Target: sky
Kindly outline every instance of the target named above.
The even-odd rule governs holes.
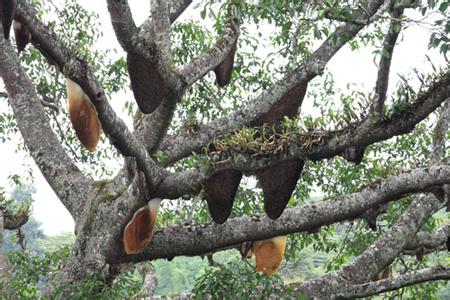
[[[42,228],[47,235],[54,235],[64,232],[73,232],[74,224],[70,215],[59,201],[39,171],[30,157],[22,152],[16,152],[15,141],[0,145],[0,152],[2,159],[0,171],[0,185],[9,190],[13,187],[8,184],[8,176],[16,173],[24,174],[23,164],[30,166],[33,170],[35,180],[34,184],[37,190],[34,196],[33,213],[34,217],[42,223]],[[429,56],[435,65],[442,65],[446,63],[436,50],[428,50],[429,31],[416,25],[412,25],[402,32],[398,45],[395,49],[392,63],[389,90],[393,91],[399,79],[399,74],[410,74],[414,67],[424,72],[433,70],[425,57],[425,53]],[[344,89],[348,83],[353,83],[369,92],[374,87],[377,71],[377,67],[373,58],[373,48],[362,49],[357,52],[353,52],[345,46],[328,64],[327,69],[335,75],[336,87]],[[99,14],[99,18],[104,34],[99,45],[120,49],[113,32],[106,6],[106,1],[79,0],[80,4],[85,8]],[[147,16],[149,11],[149,1],[133,0],[129,1],[136,24],[141,24]],[[130,120],[125,116],[120,107],[113,106],[117,113],[130,124]],[[199,13],[187,12],[182,18],[199,18]],[[0,100],[0,113],[6,110],[5,100]],[[306,100],[302,111],[306,111],[313,105]],[[57,6],[58,0],[53,1]],[[113,101],[116,105],[120,101]]]

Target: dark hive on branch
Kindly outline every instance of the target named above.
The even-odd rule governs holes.
[[[230,83],[234,63],[235,55],[237,47],[237,39],[236,39],[230,50],[225,58],[214,70],[214,72],[216,76],[216,80],[219,86],[223,87]]]
[[[227,220],[231,212],[237,190],[242,176],[242,172],[235,170],[223,170],[225,171],[220,171],[214,174],[204,182],[204,189],[206,193],[206,199],[211,216],[216,223],[222,224]]]
[[[0,17],[2,21],[3,33],[5,39],[9,39],[10,30],[15,13],[16,7],[16,1],[14,0],[1,0],[0,3]]]
[[[31,33],[28,28],[21,23],[15,20],[13,23],[13,27],[16,45],[17,50],[19,53],[24,50],[28,43],[30,43],[32,38]]]
[[[275,219],[281,215],[285,208],[294,190],[301,173],[305,162],[299,158],[280,162],[275,165],[255,172],[256,176],[260,182],[263,190],[264,198],[264,205],[266,213],[270,218]],[[204,187],[209,209],[214,221],[218,223],[223,223],[230,215],[235,195],[239,185],[242,175],[241,171],[235,170],[227,170],[218,172],[204,182]],[[295,117],[298,113],[298,109],[301,104],[306,93],[307,83],[302,83],[295,86],[285,93],[268,111],[252,122],[249,125],[253,127],[263,126],[265,124],[274,125],[275,133],[282,131],[282,121],[284,117]],[[220,86],[226,85],[230,81],[236,47],[236,41],[225,60],[214,70],[216,75],[217,81]]]
[[[158,72],[154,64],[147,61],[142,55],[135,53],[128,53],[127,60],[128,69],[133,93],[139,108],[144,114],[148,114],[152,112],[160,105],[164,98],[166,98],[169,92],[167,85]]]

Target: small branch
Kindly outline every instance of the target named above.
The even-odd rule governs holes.
[[[196,209],[198,203],[201,199],[201,198],[197,196],[196,198],[195,196],[192,202],[191,210],[190,210],[186,219],[184,222],[184,224],[191,224],[193,219],[195,209]]]
[[[400,32],[399,28],[401,28],[401,22],[394,20],[392,20],[384,41],[380,60],[376,84],[375,89],[375,95],[372,106],[371,111],[377,118],[381,117],[386,96],[388,87],[390,69],[394,48],[398,37]],[[395,12],[395,18],[401,15],[403,11],[402,10]]]
[[[412,250],[403,250],[402,255],[410,256],[414,256],[419,262],[421,262],[421,258],[422,260],[424,255],[435,254],[442,251],[447,251],[447,247],[444,245],[442,245],[435,248],[430,249],[428,248],[419,248]],[[406,271],[407,267],[404,261],[402,261],[403,266]],[[399,260],[403,260],[401,256],[399,256]]]
[[[445,156],[447,137],[449,131],[450,117],[450,96],[444,103],[442,112],[440,114],[433,133],[433,151],[432,149],[433,157],[433,162],[439,163],[446,159]],[[441,156],[444,155],[444,158]]]
[[[218,66],[225,58],[234,45],[239,35],[240,30],[239,27],[240,25],[239,18],[232,14],[234,10],[229,7],[225,28],[222,34],[211,48],[205,51],[186,65],[179,68],[178,73],[188,87],[204,76],[208,72]]]
[[[216,264],[213,258],[213,254],[207,254],[206,257],[207,257],[208,265],[211,266],[215,266]]]
[[[44,99],[41,99],[41,104],[45,107],[49,108],[56,112],[59,112],[59,109],[57,105],[53,103],[45,101]]]
[[[367,19],[357,19],[353,18],[352,20],[348,20],[345,16],[338,16],[328,11],[329,12],[325,12],[324,16],[326,19],[338,21],[343,22],[354,25],[363,26],[369,25]]]
[[[420,7],[421,3],[421,1],[419,0],[406,0],[402,1],[394,1],[394,5],[393,6],[394,10],[403,10],[409,8],[415,8]]]
[[[436,267],[428,268],[407,273],[394,278],[390,278],[358,285],[353,285],[351,289],[338,295],[345,298],[358,298],[367,297],[395,290],[412,285],[429,281],[444,280],[450,280],[450,268],[442,266],[438,266]]]
[[[440,228],[434,233],[422,232],[418,232],[414,238],[405,245],[404,250],[414,250],[421,247],[428,249],[433,249],[437,248],[446,243],[447,239],[450,234],[450,223]]]
[[[79,160],[79,157],[77,153],[73,147],[74,145],[71,144],[68,140],[65,134],[65,130],[62,127],[59,121],[55,112],[51,112],[52,115],[55,123],[56,124],[56,128],[59,134],[66,146],[70,151],[71,152],[74,159]]]
[[[20,229],[22,228],[18,228],[16,233],[17,237],[17,242],[19,245],[22,251],[25,251],[26,249],[27,242],[26,239],[24,232]]]

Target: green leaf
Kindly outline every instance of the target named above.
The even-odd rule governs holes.
[[[206,9],[207,8],[203,9],[200,13],[201,18],[204,19],[205,19],[206,15]]]
[[[446,2],[441,3],[440,7],[439,5],[439,10],[443,13],[445,13],[448,8],[450,4],[450,2],[448,1],[444,1]]]

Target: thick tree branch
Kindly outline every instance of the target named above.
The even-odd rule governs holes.
[[[134,126],[135,130],[134,134],[145,146],[149,152],[149,153],[153,154],[158,148],[163,139],[166,135],[176,107],[176,104],[174,103],[163,102],[152,114],[145,115],[140,112],[137,112],[137,121]]]
[[[185,86],[183,90],[219,64],[226,56],[232,47],[239,33],[239,23],[236,17],[231,15],[228,19],[224,32],[221,37],[212,48],[203,53],[178,71]],[[168,127],[172,119],[176,104],[184,92],[180,92],[179,97],[170,101],[164,101],[152,114],[142,116],[138,126],[135,126],[137,135],[151,153],[157,149],[167,132]],[[169,32],[170,26],[164,10],[159,11],[160,5],[152,5],[152,21],[149,27],[154,29],[156,42],[163,48],[168,48],[164,53],[168,53],[167,62],[170,56],[170,45],[168,40],[160,40],[158,37],[162,38],[170,36]],[[215,53],[219,51],[219,54]]]
[[[117,38],[119,42],[123,49],[127,50],[133,48],[133,39],[138,35],[138,30],[134,22],[129,5],[127,0],[107,0],[108,10],[110,14],[113,27]]]
[[[230,149],[216,159],[222,163],[215,165],[217,171],[231,168],[249,172],[270,166],[280,161],[295,158],[318,160],[332,157],[342,152],[345,148],[355,145],[366,146],[392,137],[410,132],[416,124],[423,120],[450,96],[450,73],[446,73],[433,83],[428,90],[421,93],[414,102],[406,106],[401,110],[392,114],[387,118],[374,123],[366,122],[344,130],[333,132],[327,132],[313,131],[309,133],[289,135],[288,142],[282,140],[277,142],[276,147],[281,146],[283,151],[275,155],[267,153],[255,156],[253,152],[243,147],[239,149]],[[202,182],[208,177],[208,173],[201,171],[185,171],[166,177],[161,183],[158,189],[158,195],[163,198],[175,198],[194,191],[200,187]],[[311,140],[316,141],[310,144]]]
[[[31,155],[47,181],[64,205],[75,218],[83,204],[89,190],[89,181],[76,166],[65,152],[58,139],[51,128],[39,98],[32,83],[21,66],[17,56],[10,43],[2,37],[0,39],[0,75],[3,79],[7,91],[9,95],[8,99],[11,106],[20,131],[26,145]]]
[[[184,89],[177,85],[173,92],[171,97],[163,100],[153,113],[147,115],[143,115],[137,111],[138,122],[136,122],[134,127],[136,130],[134,134],[139,138],[151,154],[158,147],[163,138],[166,134],[176,108],[176,105],[184,93]],[[171,59],[171,45],[170,34],[169,5],[166,1],[156,0],[151,0],[151,18],[142,26],[141,30],[148,32],[144,34],[159,47],[163,62],[168,63]],[[177,84],[181,83],[178,80]]]
[[[223,162],[217,169],[226,169],[230,167],[244,171],[251,171],[271,165],[271,161],[276,161],[294,158],[317,160],[331,157],[338,154],[343,151],[346,147],[356,145],[363,146],[367,146],[373,143],[388,139],[394,136],[404,134],[410,132],[417,124],[423,120],[439,106],[444,101],[450,96],[450,72],[447,72],[439,76],[427,91],[420,93],[415,101],[392,114],[385,119],[374,122],[370,118],[366,119],[361,123],[340,131],[328,132],[315,131],[305,134],[301,134],[295,137],[290,136],[286,147],[279,156],[273,155],[266,157],[266,153],[262,154],[260,158],[248,149],[231,149],[225,152],[224,157],[219,157],[218,161],[227,159],[227,162]]]
[[[224,59],[232,47],[239,33],[239,23],[236,17],[231,15],[228,19],[227,25],[222,36],[213,47],[196,58],[187,65],[181,68],[178,72],[184,85],[184,89],[217,65]],[[138,123],[139,126],[135,126],[137,135],[151,153],[157,149],[167,132],[168,127],[172,119],[176,104],[181,98],[183,93],[181,90],[177,98],[170,101],[164,101],[151,115],[144,115]],[[169,31],[170,25],[166,16],[164,9],[160,10],[161,5],[152,5],[152,20],[148,25],[149,29],[154,31],[154,38],[159,45],[163,48],[171,45],[166,45],[169,41],[159,40],[158,37],[162,38],[170,36]],[[166,47],[169,48],[163,53],[168,53],[167,62],[170,56],[170,47]],[[217,57],[217,51],[221,52]]]
[[[390,278],[359,285],[354,285],[349,289],[338,296],[345,298],[358,298],[367,297],[395,290],[412,285],[429,281],[444,280],[450,280],[450,268],[442,266],[438,266],[436,267],[428,268],[407,273],[394,278]]]
[[[447,142],[450,123],[450,95],[444,103],[442,111],[440,114],[433,132],[433,139],[432,156],[431,163],[435,163],[437,164],[444,163],[448,163],[450,157],[447,156],[449,150]],[[450,185],[447,184],[435,190],[435,194],[439,197],[443,199],[443,201],[447,203],[447,211],[450,211]]]
[[[299,84],[305,83],[322,73],[325,66],[335,53],[361,30],[362,26],[347,24],[337,28],[323,44],[308,58],[304,64],[296,68],[258,96],[249,104],[225,117],[220,118],[202,126],[193,134],[181,133],[174,137],[164,140],[161,148],[167,155],[167,163],[172,163],[196,151],[211,140],[224,134],[238,129],[245,125],[250,123],[268,111],[288,91]],[[374,14],[384,1],[368,1],[370,2],[367,8],[368,13]]]
[[[229,8],[224,30],[214,45],[209,49],[199,55],[186,65],[181,67],[178,72],[183,81],[188,86],[193,84],[211,70],[218,66],[225,58],[234,45],[234,44],[238,37],[240,32],[239,28],[240,24],[238,16],[233,15],[233,9]]]
[[[204,224],[185,226],[173,226],[156,232],[152,242],[143,254],[127,256],[123,253],[111,259],[113,263],[135,262],[159,258],[169,258],[182,255],[199,255],[227,247],[236,245],[242,242],[250,240],[259,240],[274,236],[303,231],[311,231],[325,225],[356,218],[368,209],[377,205],[400,198],[406,194],[423,191],[432,186],[443,184],[450,181],[450,166],[440,166],[428,169],[419,169],[396,176],[390,177],[375,185],[360,192],[342,196],[329,200],[287,209],[279,219],[273,220],[264,215],[259,216],[234,218],[221,225],[215,224]]]
[[[167,3],[163,1],[156,0],[152,2],[152,13],[154,16],[137,29],[133,20],[127,0],[107,0],[113,26],[116,36],[124,50],[128,53],[134,53],[142,57],[154,66],[157,73],[167,85],[170,91],[168,99],[163,99],[163,101],[174,102],[178,102],[182,94],[183,88],[183,83],[180,79],[179,75],[170,67],[170,43],[169,34],[170,26]]]
[[[169,5],[167,1],[163,0],[151,0],[152,27],[153,31],[153,37],[156,43],[162,51],[161,52],[166,62],[170,61],[171,53],[170,27],[169,12]]]
[[[30,29],[33,38],[32,42],[35,47],[57,64],[61,72],[81,86],[83,90],[88,96],[96,108],[103,130],[107,135],[113,145],[125,156],[131,156],[136,158],[139,169],[145,173],[147,182],[151,188],[157,186],[167,172],[156,165],[149,155],[145,148],[130,132],[125,124],[116,114],[110,105],[104,93],[100,83],[98,82],[87,63],[75,56],[48,27],[38,20],[32,7],[28,6],[24,1],[18,1],[16,16],[22,23]],[[60,190],[64,191],[64,189],[55,189],[56,193]],[[51,151],[46,151],[46,153],[51,153]]]
[[[111,18],[116,35],[119,40],[124,50],[149,62],[148,68],[152,68],[152,72],[158,73],[154,76],[160,77],[166,84],[169,91],[168,95],[164,95],[164,99],[160,99],[162,103],[158,107],[153,113],[143,116],[138,112],[140,126],[134,126],[137,130],[134,135],[139,139],[150,152],[157,147],[166,133],[176,107],[177,102],[181,99],[184,91],[183,84],[178,75],[168,68],[171,57],[169,9],[167,1],[153,0],[151,3],[151,9],[152,15],[141,27],[138,32],[135,28],[127,1],[108,0],[108,7],[110,8]],[[155,90],[149,90],[152,94]],[[138,80],[133,77],[132,80]]]
[[[389,229],[376,241],[365,250],[361,255],[357,257],[349,264],[340,271],[336,272],[332,272],[318,278],[310,280],[296,287],[295,291],[305,294],[312,298],[325,299],[329,299],[338,298],[353,290],[353,286],[369,282],[377,274],[391,263],[403,250],[408,241],[412,239],[418,230],[429,217],[443,206],[443,203],[438,200],[434,195],[418,195],[409,207],[390,229]]]
[[[412,203],[405,213],[399,218],[393,226],[374,243],[370,246],[359,256],[343,269],[340,273],[346,279],[354,283],[363,283],[368,281],[391,263],[402,251],[410,240],[414,238],[418,230],[429,217],[444,205],[434,196],[430,194],[428,195],[420,195]]]

